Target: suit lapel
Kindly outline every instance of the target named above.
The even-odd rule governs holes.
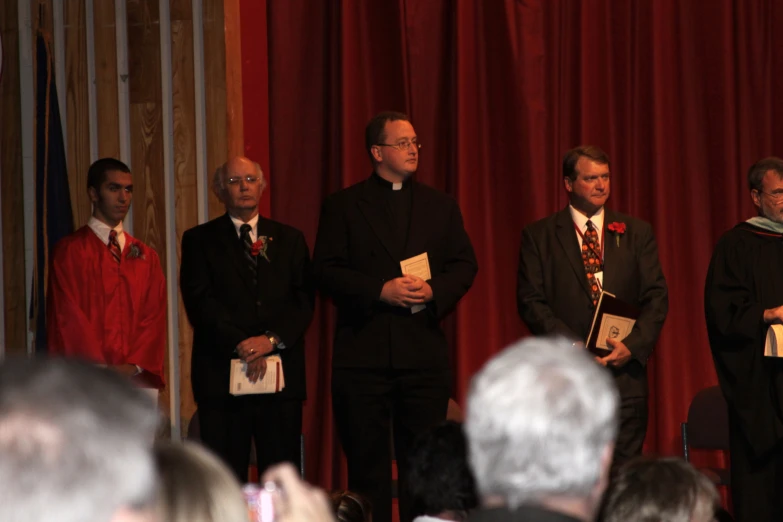
[[[373,231],[392,260],[398,262],[395,246],[397,242],[390,222],[386,212],[385,202],[374,194],[369,185],[372,181],[368,180],[364,182],[363,193],[358,203],[359,208]]]
[[[235,227],[228,214],[225,214],[221,219],[218,236],[228,257],[232,260],[232,263],[245,284],[245,286],[251,293],[255,293],[252,283],[251,274],[246,264],[244,256],[244,251],[237,235]]]
[[[568,207],[557,214],[556,221],[556,232],[558,240],[568,260],[572,267],[582,289],[590,296],[590,290],[587,283],[586,275],[573,222]]]
[[[257,238],[266,237],[267,245],[266,252],[267,260],[259,253],[258,260],[258,274],[266,274],[276,258],[276,240],[279,242],[277,226],[272,221],[261,216],[259,216],[256,229]]]
[[[429,199],[426,192],[421,190],[419,185],[413,181],[410,188],[412,191],[412,202],[407,239],[404,251],[403,260],[426,252],[427,244],[429,237],[431,227],[427,226],[428,221],[428,213],[431,211]]]
[[[604,250],[604,288],[609,292],[613,293],[614,283],[617,279],[618,272],[622,267],[621,257],[627,238],[620,236],[620,243],[618,247],[616,234],[608,229],[609,225],[617,220],[617,216],[612,212],[607,209],[605,213],[604,226],[604,245],[602,245]]]

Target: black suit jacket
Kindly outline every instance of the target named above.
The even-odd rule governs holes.
[[[191,380],[196,402],[208,399],[229,397],[230,360],[237,357],[234,349],[242,340],[271,331],[278,335],[286,346],[280,353],[283,363],[286,386],[280,397],[306,398],[304,352],[304,334],[313,314],[313,294],[309,279],[310,262],[309,253],[303,234],[295,228],[259,216],[256,234],[270,237],[267,249],[268,263],[262,256],[258,256],[257,287],[253,288],[251,280],[252,274],[245,261],[243,248],[230,217],[226,214],[185,232],[182,240],[181,284],[182,296],[189,320],[194,329]]]
[[[591,326],[593,311],[578,240],[570,213],[567,208],[528,226],[523,230],[520,250],[517,292],[518,312],[534,335],[559,334],[584,342]],[[639,306],[641,313],[631,333],[624,342],[632,354],[632,360],[621,369],[612,369],[621,395],[625,397],[647,396],[647,386],[645,365],[653,350],[668,310],[668,291],[659,261],[656,242],[650,224],[636,218],[605,209],[604,224],[604,289],[623,301]],[[613,222],[625,223],[627,231],[619,237],[619,247],[616,234],[606,228]]]
[[[370,187],[371,180],[366,180],[329,196],[323,205],[314,254],[314,273],[321,290],[332,297],[338,310],[333,359],[334,367],[373,368],[449,368],[448,344],[438,323],[469,289],[477,273],[477,262],[456,201],[447,195],[411,180],[412,200],[409,230],[407,242],[401,250],[396,245],[393,225],[385,209],[382,197]],[[379,300],[384,282],[402,276],[400,261],[424,252],[428,254],[432,278],[429,282],[433,292],[433,299],[422,312],[412,314],[410,309],[386,305]]]

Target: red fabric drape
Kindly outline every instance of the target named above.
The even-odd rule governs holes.
[[[408,111],[423,145],[418,179],[457,197],[481,267],[476,283],[447,324],[454,341],[455,396],[462,402],[472,374],[495,352],[527,333],[516,313],[515,293],[517,254],[521,227],[566,205],[560,170],[561,154],[574,145],[587,142],[604,148],[612,158],[613,192],[609,206],[652,222],[670,289],[670,312],[650,367],[651,413],[646,450],[663,454],[680,453],[679,425],[695,392],[716,382],[703,319],[703,284],[713,245],[722,232],[753,213],[744,178],[750,164],[763,156],[783,153],[783,104],[783,76],[783,48],[773,30],[783,24],[783,5],[773,0],[656,1],[624,2],[605,0],[404,0],[352,1],[268,0],[264,21],[244,18],[256,0],[242,0],[243,28],[252,27],[254,38],[267,38],[269,55],[268,83],[273,217],[304,230],[312,250],[320,206],[325,195],[367,177],[371,169],[363,147],[363,126],[374,113],[388,109]],[[308,337],[308,399],[305,416],[308,478],[325,487],[338,486],[346,478],[332,424],[329,394],[332,306],[321,300]]]

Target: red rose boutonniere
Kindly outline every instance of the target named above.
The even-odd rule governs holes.
[[[609,230],[614,233],[616,241],[617,246],[620,247],[620,237],[626,232],[626,227],[625,223],[619,222],[614,222],[608,225]]]
[[[264,236],[259,236],[257,241],[251,245],[251,255],[256,256],[261,255],[267,262],[271,262],[267,254],[268,243],[274,239],[272,237]]]
[[[126,259],[130,260],[139,258],[143,260],[147,258],[143,253],[139,244],[134,242],[129,245],[128,252],[126,255]]]

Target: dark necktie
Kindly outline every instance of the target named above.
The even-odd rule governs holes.
[[[115,230],[111,230],[109,234],[109,238],[108,247],[114,259],[119,264],[121,260],[121,251],[120,246],[118,242],[117,236],[117,232]]]
[[[250,235],[251,230],[251,226],[247,224],[243,224],[240,228],[240,238],[242,242],[245,260],[252,277],[252,282],[254,289],[257,285],[257,257],[252,254],[252,243]]]
[[[586,224],[587,229],[582,239],[582,258],[584,265],[592,302],[593,306],[596,306],[601,293],[599,284],[595,277],[595,273],[601,271],[600,247],[598,239],[598,235],[592,222],[589,219]]]

